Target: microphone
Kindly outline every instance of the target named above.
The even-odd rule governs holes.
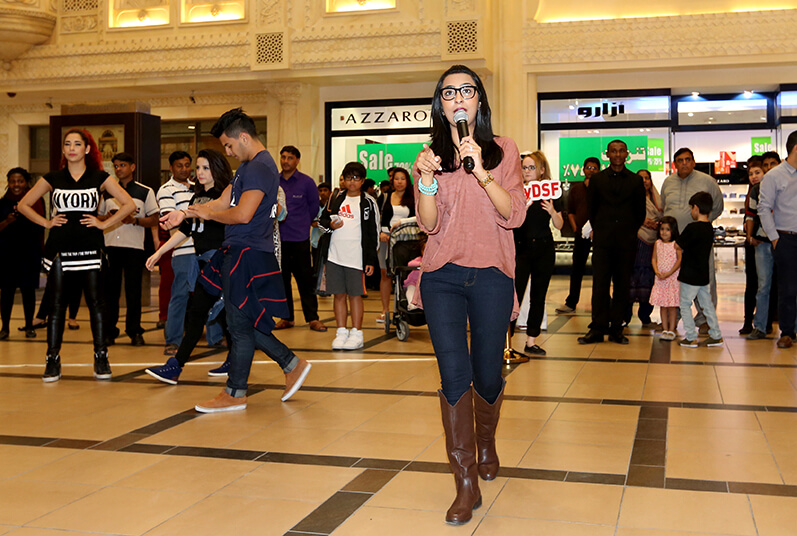
[[[469,136],[469,131],[468,122],[469,118],[467,112],[461,109],[455,112],[454,119],[460,139]],[[475,162],[471,156],[467,156],[462,160],[465,171],[471,172],[475,166]]]

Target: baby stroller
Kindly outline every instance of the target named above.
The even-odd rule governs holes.
[[[394,301],[394,312],[385,323],[385,332],[389,333],[393,326],[395,326],[397,338],[403,342],[409,338],[409,326],[421,326],[426,324],[425,316],[422,309],[409,310],[404,283],[410,273],[420,268],[407,266],[410,261],[421,255],[421,238],[423,234],[414,217],[401,222],[390,234],[387,257],[387,271],[388,277],[392,278],[395,296]]]

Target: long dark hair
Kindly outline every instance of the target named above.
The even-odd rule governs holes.
[[[431,108],[432,122],[430,147],[435,154],[441,158],[442,168],[446,171],[452,171],[459,167],[458,160],[458,149],[455,145],[451,135],[451,127],[443,111],[441,93],[445,78],[452,74],[466,74],[472,78],[478,94],[479,103],[474,130],[472,136],[481,149],[484,168],[489,170],[498,167],[503,157],[503,152],[499,145],[495,142],[491,124],[491,111],[484,86],[479,76],[469,68],[463,65],[454,65],[442,74],[435,89]]]
[[[225,157],[220,153],[212,149],[202,149],[197,155],[197,160],[202,157],[208,161],[211,174],[214,180],[214,188],[223,191],[230,182],[233,176],[231,166]],[[204,188],[197,179],[194,185],[194,192],[203,192]]]
[[[393,186],[393,179],[396,173],[402,173],[405,177],[407,184],[401,200],[401,205],[409,207],[414,207],[414,192],[412,178],[409,172],[402,167],[396,167],[393,172],[393,176],[390,181],[391,185],[391,194],[395,190]]]
[[[103,170],[104,169],[102,156],[96,143],[93,137],[86,129],[74,128],[66,132],[62,141],[62,149],[63,147],[63,143],[68,135],[75,133],[81,137],[85,145],[90,149],[89,153],[85,155],[85,164],[87,169],[91,171]],[[62,154],[61,160],[59,165],[59,169],[64,169],[67,165],[66,157]]]

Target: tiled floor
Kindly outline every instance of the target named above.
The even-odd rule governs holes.
[[[366,301],[366,348],[348,353],[329,351],[333,333],[315,334],[302,325],[277,335],[314,366],[304,388],[286,404],[279,401],[284,379],[280,370],[263,355],[256,355],[248,410],[231,415],[199,415],[192,406],[215,396],[224,383],[205,374],[224,354],[202,346],[176,386],[162,385],[143,373],[144,366],[162,363],[162,334],[154,329],[155,309],[145,311],[147,347],[133,348],[122,339],[110,350],[115,381],[100,384],[92,378],[90,332],[84,310],[79,331],[67,331],[62,353],[64,378],[56,384],[42,384],[44,333],[30,341],[14,329],[10,340],[0,342],[0,535],[28,536],[121,535],[402,535],[411,534],[612,536],[797,535],[797,349],[777,350],[774,338],[750,343],[737,335],[743,291],[738,274],[730,274],[721,286],[720,318],[726,345],[712,349],[685,349],[661,341],[634,321],[628,331],[630,344],[577,345],[576,337],[588,328],[589,282],[576,316],[558,317],[552,311],[566,295],[567,278],[554,277],[548,299],[550,329],[539,339],[549,356],[506,368],[508,389],[496,438],[503,468],[495,481],[481,484],[484,502],[471,523],[461,527],[446,526],[442,519],[455,491],[447,467],[436,390],[440,384],[427,329],[412,327],[409,341],[400,342],[374,322],[379,308],[376,292]],[[331,299],[320,299],[321,317],[332,326]],[[20,323],[21,309],[16,305],[13,329]],[[522,349],[523,337],[517,335],[513,346]]]

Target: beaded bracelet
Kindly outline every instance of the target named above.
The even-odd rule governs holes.
[[[436,178],[433,178],[433,183],[429,186],[425,186],[420,180],[418,183],[419,192],[425,195],[432,196],[436,195],[438,188],[438,182]]]
[[[494,178],[490,172],[488,171],[486,176],[484,180],[479,180],[479,184],[484,188],[492,182],[494,181]]]

